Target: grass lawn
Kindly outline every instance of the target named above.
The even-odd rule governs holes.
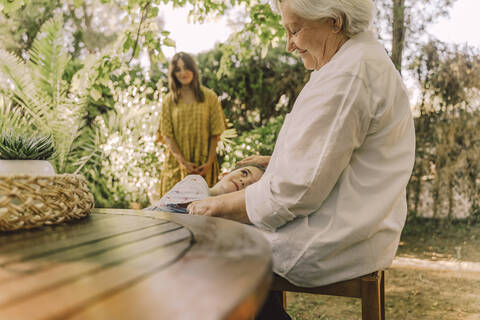
[[[391,320],[480,320],[480,272],[438,271],[410,268],[397,268],[386,270],[385,282],[386,298],[386,319]],[[418,220],[409,222],[403,233],[397,256],[427,260],[433,262],[442,260],[451,261],[459,261],[480,262],[480,224],[472,225],[461,223],[446,226],[442,226],[428,220]],[[361,319],[361,307],[359,299],[295,293],[287,293],[287,311],[295,320],[356,320]]]

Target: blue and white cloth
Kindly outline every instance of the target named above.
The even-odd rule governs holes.
[[[210,196],[209,186],[203,177],[199,175],[189,175],[179,182],[158,201],[144,210],[150,210],[180,213],[188,213],[186,209],[187,205],[192,202],[204,199]]]

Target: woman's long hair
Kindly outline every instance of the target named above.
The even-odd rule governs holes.
[[[179,60],[181,59],[185,65],[185,68],[193,72],[193,79],[189,86],[190,86],[194,93],[197,102],[203,102],[205,98],[203,92],[201,88],[199,72],[197,65],[194,59],[188,54],[184,52],[178,52],[172,57],[169,67],[169,88],[173,95],[173,99],[175,104],[179,103],[180,97],[180,90],[182,85],[176,77],[175,72],[178,67],[177,65]]]

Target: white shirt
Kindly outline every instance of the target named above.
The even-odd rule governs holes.
[[[415,133],[407,93],[401,78],[384,49],[371,32],[364,32],[348,40],[328,63],[314,73],[299,95],[279,134],[269,165],[262,179],[246,188],[246,204],[248,216],[252,223],[263,230],[272,247],[274,272],[300,286],[319,286],[360,276],[390,266],[397,249],[400,235],[406,218],[406,187],[414,164]]]

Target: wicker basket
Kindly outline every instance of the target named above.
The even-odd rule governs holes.
[[[92,195],[89,190],[84,177],[80,175],[64,174],[65,175],[43,176],[15,175],[16,176],[0,176],[0,231],[9,231],[21,229],[27,229],[47,225],[56,224],[73,219],[78,219],[89,215],[93,209],[94,205],[94,200]]]

